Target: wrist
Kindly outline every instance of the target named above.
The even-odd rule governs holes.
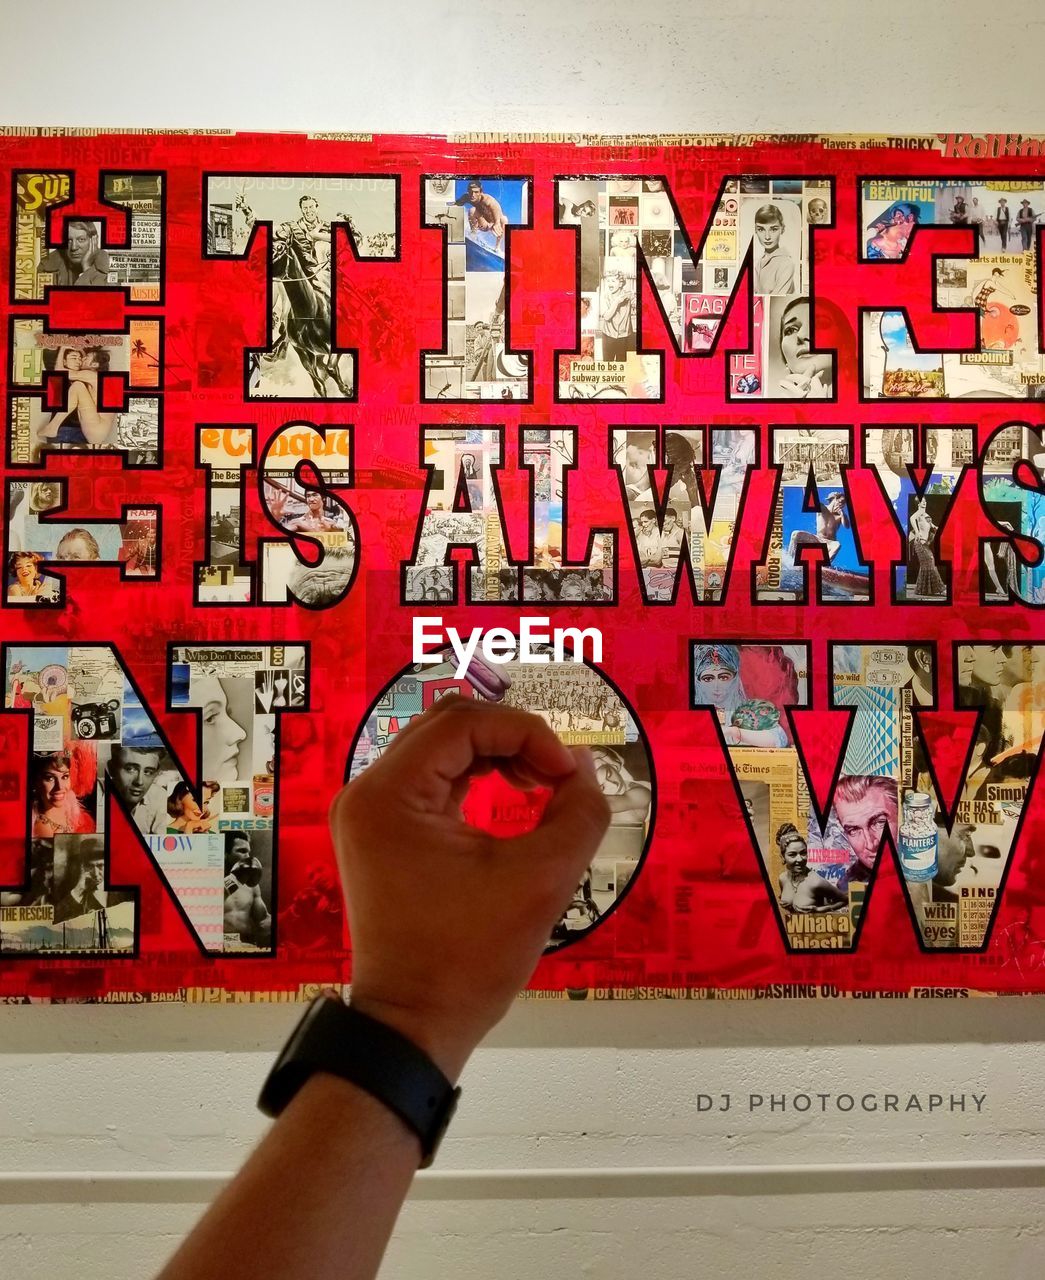
[[[325,992],[314,999],[292,1033],[265,1080],[258,1099],[259,1110],[273,1119],[281,1115],[306,1084],[318,1075],[328,1075],[362,1089],[398,1117],[420,1139],[421,1167],[430,1166],[454,1114],[461,1094],[434,1059],[398,1029],[358,1008],[347,1007],[335,993]],[[442,1061],[453,1068],[455,1060],[445,1055]],[[325,1087],[320,1091],[326,1096],[332,1091]]]
[[[407,1038],[430,1058],[452,1084],[456,1085],[474,1046],[474,1040],[451,1026],[447,1020],[429,1011],[372,994],[353,987],[350,992],[349,1003],[351,1007],[383,1023]]]

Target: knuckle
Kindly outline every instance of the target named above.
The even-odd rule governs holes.
[[[535,886],[533,892],[534,911],[540,916],[553,924],[568,906],[577,887],[571,880],[567,885],[560,876],[554,880],[550,878]]]
[[[585,788],[580,799],[580,803],[585,814],[592,822],[604,827],[609,825],[612,813],[608,800],[598,785],[593,783]]]
[[[331,826],[335,826],[339,821],[343,803],[346,787],[341,787],[334,795],[328,807],[328,821]]]
[[[449,703],[443,714],[447,716],[459,719],[472,714],[476,705],[473,699],[457,695],[440,700]]]
[[[511,708],[519,717],[531,724],[538,725],[550,730],[550,727],[547,720],[537,712],[523,708]]]
[[[335,828],[342,828],[351,823],[359,805],[359,792],[360,788],[358,780],[343,786],[335,793],[328,810],[328,818],[331,826]]]

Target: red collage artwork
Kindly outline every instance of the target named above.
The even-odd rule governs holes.
[[[408,722],[449,692],[536,711],[569,744],[589,745],[613,819],[550,939],[527,996],[566,999],[950,996],[1045,990],[1043,807],[1035,786],[1045,722],[1045,378],[1041,274],[1045,138],[1032,135],[579,137],[280,135],[0,129],[0,365],[3,381],[4,587],[0,605],[0,1001],[295,1001],[351,982],[351,952],[326,815],[336,789],[375,760]],[[472,785],[466,816],[497,835],[537,822],[544,795],[516,792],[496,773]]]

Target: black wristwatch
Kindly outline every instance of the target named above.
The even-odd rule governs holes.
[[[316,996],[282,1051],[263,1086],[257,1103],[261,1111],[272,1118],[278,1116],[308,1079],[316,1072],[327,1072],[358,1085],[390,1108],[419,1137],[423,1155],[420,1168],[430,1166],[457,1106],[462,1089],[454,1087],[431,1059],[405,1036],[330,994]]]

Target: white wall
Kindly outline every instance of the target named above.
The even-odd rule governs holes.
[[[614,1005],[520,1004],[466,1073],[464,1101],[434,1176],[419,1181],[384,1271],[403,1280],[523,1279],[566,1274],[625,1280],[742,1274],[773,1280],[830,1273],[852,1277],[1039,1277],[1045,1267],[1041,1000]],[[1045,17],[1036,7],[922,0],[905,8],[844,0],[808,0],[804,7],[696,0],[532,0],[290,4],[136,3],[0,0],[0,121],[25,124],[151,125],[444,132],[462,129],[884,131],[953,129],[1045,131],[1039,68]],[[128,1280],[153,1271],[263,1127],[252,1101],[272,1055],[298,1013],[293,1007],[0,1009],[0,1276],[24,1280],[68,1274]],[[982,1113],[798,1115],[744,1111],[748,1093],[987,1093]],[[697,1113],[697,1093],[734,1094],[730,1114]],[[469,1181],[466,1170],[503,1171]]]

